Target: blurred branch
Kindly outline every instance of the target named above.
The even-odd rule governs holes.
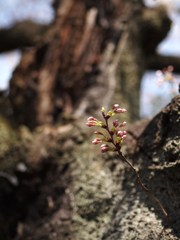
[[[165,67],[169,66],[167,65],[172,65],[174,68],[174,72],[180,73],[180,57],[172,56],[164,56],[156,54],[150,57],[149,58],[147,62],[147,69],[151,69],[155,70],[162,69]]]
[[[28,47],[34,46],[37,42],[41,40],[44,35],[49,27],[49,25],[44,25],[35,23],[31,21],[25,21],[15,24],[12,28],[8,29],[1,29],[0,32],[0,52],[4,52],[19,48]]]

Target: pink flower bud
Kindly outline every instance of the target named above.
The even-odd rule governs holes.
[[[108,147],[108,145],[106,144],[102,144],[101,147]]]
[[[114,113],[123,113],[127,111],[126,109],[122,108],[116,108],[115,110],[114,108]]]
[[[97,119],[91,116],[91,117],[88,118],[87,121],[97,121]]]
[[[102,140],[100,138],[96,138],[91,142],[96,145],[97,144],[102,143]]]
[[[128,136],[124,134],[121,138],[124,139]]]
[[[97,124],[97,122],[95,121],[89,121],[85,124],[89,127],[96,126]]]
[[[103,127],[101,126],[103,126],[103,122],[102,122],[91,116],[91,117],[88,118],[86,124],[88,127],[97,126]]]
[[[113,125],[114,127],[118,127],[119,126],[119,122],[118,119],[117,119],[113,121]]]
[[[117,136],[123,137],[122,136],[124,135],[123,131],[119,131],[117,132]]]
[[[126,136],[127,132],[125,131],[118,131],[117,134],[118,137],[120,142],[122,140],[125,138],[126,138],[127,134]],[[120,137],[121,138],[119,138],[119,137]]]
[[[119,127],[124,127],[126,125],[126,121],[123,121],[120,125]]]
[[[102,144],[101,147],[101,151],[102,153],[110,151],[109,150],[109,146],[106,144]]]
[[[119,108],[119,104],[114,104],[112,108],[113,109]]]

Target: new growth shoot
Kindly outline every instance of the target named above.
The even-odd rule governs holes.
[[[102,107],[101,112],[103,120],[102,121],[97,119],[97,118],[92,117],[92,116],[87,119],[86,125],[89,127],[95,127],[99,128],[94,133],[96,137],[92,142],[92,144],[100,144],[100,148],[102,153],[112,151],[117,153],[121,161],[126,163],[129,166],[136,176],[138,182],[143,191],[145,191],[158,206],[161,210],[166,219],[169,221],[169,218],[167,213],[160,201],[143,183],[138,172],[140,172],[133,165],[123,154],[121,150],[121,146],[123,142],[126,137],[127,133],[123,128],[127,125],[125,121],[120,122],[117,118],[114,119],[118,114],[122,114],[126,113],[126,109],[120,107],[119,104],[114,104],[110,110],[106,111],[104,107]],[[112,119],[112,123],[108,123],[110,119]]]
[[[126,125],[126,122],[124,121],[120,123],[118,119],[114,120],[111,127],[109,125],[109,119],[114,116],[121,113],[125,113],[127,109],[121,108],[120,108],[118,104],[114,104],[111,110],[109,110],[106,114],[106,111],[104,107],[102,107],[101,111],[104,121],[100,121],[93,117],[89,117],[86,124],[88,127],[92,127],[96,126],[101,128],[99,129],[105,129],[107,134],[100,130],[101,131],[96,131],[93,133],[97,136],[96,137],[92,142],[93,144],[97,144],[101,143],[100,149],[101,148],[102,153],[110,151],[120,151],[122,142],[126,137],[127,132],[121,129]]]

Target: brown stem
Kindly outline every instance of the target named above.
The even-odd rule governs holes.
[[[119,155],[120,159],[128,164],[134,172],[137,178],[138,182],[143,190],[156,202],[166,218],[167,218],[169,222],[170,220],[168,214],[161,203],[159,199],[144,185],[140,177],[137,169],[125,158],[119,149],[117,150]]]
[[[170,220],[168,214],[164,208],[160,201],[153,193],[153,192],[148,189],[143,183],[141,179],[137,169],[133,166],[131,162],[127,159],[125,157],[122,153],[118,144],[118,147],[117,145],[114,141],[114,139],[109,128],[108,122],[108,118],[103,114],[104,120],[105,118],[106,125],[106,129],[110,136],[111,140],[112,143],[117,151],[119,156],[122,161],[128,164],[135,174],[137,178],[138,182],[140,185],[143,191],[145,191],[158,205],[166,219],[170,222]]]
[[[109,134],[111,141],[111,142],[114,146],[116,151],[117,151],[119,156],[121,160],[127,164],[128,164],[135,174],[137,178],[139,184],[144,192],[148,194],[157,204],[161,210],[166,219],[168,223],[171,223],[171,221],[168,214],[158,198],[154,195],[155,194],[144,185],[138,172],[138,168],[137,170],[130,161],[122,154],[120,145],[115,143],[114,138],[114,133],[111,132],[109,128],[109,124],[108,123],[109,117],[107,116],[102,112],[102,115],[105,121],[104,127],[107,131]],[[161,237],[163,232],[165,231],[165,227],[164,227],[159,236],[159,240]],[[170,237],[169,235],[169,239],[171,239]]]

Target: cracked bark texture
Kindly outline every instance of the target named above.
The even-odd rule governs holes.
[[[24,50],[22,58],[11,79],[9,95],[0,99],[1,113],[4,117],[0,120],[0,134],[2,141],[0,152],[0,237],[4,240],[38,240],[42,239],[53,240],[101,240],[158,239],[162,234],[161,239],[168,240],[170,235],[173,240],[180,238],[179,208],[180,189],[179,182],[179,95],[153,119],[149,121],[143,120],[128,126],[129,133],[126,144],[122,148],[123,152],[134,165],[139,168],[143,181],[157,196],[167,210],[172,220],[170,224],[166,222],[157,206],[138,188],[135,177],[128,167],[121,163],[115,154],[103,155],[90,144],[92,135],[91,129],[86,129],[85,125],[86,117],[90,114],[99,117],[98,112],[102,105],[108,108],[112,103],[119,102],[121,106],[128,108],[127,121],[133,121],[138,118],[139,87],[141,76],[154,52],[154,48],[167,33],[170,27],[170,22],[163,7],[148,9],[141,2],[110,0],[106,1],[58,0],[53,3],[56,10],[56,19],[44,39],[31,49]],[[7,115],[10,121],[3,121]],[[165,226],[166,231],[160,233]],[[12,111],[7,111],[5,106]],[[11,180],[16,178],[16,183]]]
[[[127,1],[95,1],[79,1],[68,0],[66,1],[56,1],[56,17],[54,23],[43,37],[43,41],[39,41],[37,45],[33,48],[24,52],[20,63],[14,73],[10,83],[10,97],[15,120],[19,124],[25,124],[32,128],[45,123],[53,123],[65,118],[73,117],[78,118],[87,112],[92,113],[91,109],[98,109],[101,104],[108,106],[112,103],[113,98],[122,103],[129,111],[129,120],[133,121],[138,118],[140,81],[143,73],[146,68],[147,57],[151,55],[160,41],[165,37],[170,27],[170,21],[167,16],[165,8],[161,6],[155,9],[149,9],[144,6],[141,1],[137,2]]]
[[[92,240],[109,239],[116,240],[123,239],[156,239],[160,237],[165,240],[172,239],[177,240],[180,236],[179,228],[180,224],[179,219],[180,214],[179,209],[180,188],[179,183],[179,153],[178,149],[179,143],[179,107],[180,95],[173,99],[171,103],[149,122],[141,121],[128,126],[128,131],[136,133],[136,139],[129,134],[125,145],[123,145],[122,151],[131,162],[139,169],[139,173],[143,181],[159,199],[169,214],[172,222],[167,222],[157,205],[138,186],[136,178],[131,170],[119,160],[116,154],[103,154],[90,143],[93,129],[84,129],[85,119],[80,119],[78,123],[53,126],[44,125],[31,132],[25,126],[19,130],[19,134],[23,140],[21,147],[25,148],[24,155],[20,162],[25,164],[27,169],[24,173],[18,166],[18,160],[10,173],[11,178],[15,174],[18,182],[15,186],[9,179],[0,177],[1,195],[0,201],[3,208],[0,215],[1,235],[4,239],[31,239],[35,240],[46,239]]]

